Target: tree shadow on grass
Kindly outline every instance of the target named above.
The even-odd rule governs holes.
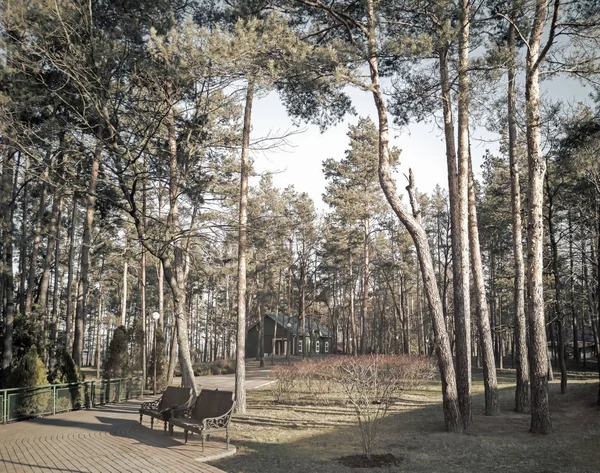
[[[528,433],[530,416],[514,412],[514,386],[503,386],[499,393],[501,415],[494,417],[484,416],[484,398],[480,381],[476,383],[473,399],[473,425],[466,434],[449,434],[444,431],[441,403],[424,401],[401,406],[385,420],[375,446],[375,453],[390,453],[405,460],[401,463],[381,470],[386,472],[443,473],[475,472],[594,473],[600,471],[597,449],[600,444],[600,413],[593,404],[597,391],[597,382],[572,380],[567,395],[561,395],[558,381],[551,383],[550,407],[555,431],[547,437]],[[341,456],[361,454],[360,432],[356,424],[326,422],[326,409],[320,408],[314,424],[301,425],[308,413],[304,404],[296,414],[292,405],[287,410],[273,410],[278,422],[260,420],[265,416],[265,408],[249,412],[245,417],[233,420],[232,442],[238,447],[238,455],[213,463],[219,468],[228,472],[243,473],[308,472],[325,470],[329,473],[358,471],[340,464]],[[502,372],[502,379],[509,379],[509,369]],[[475,377],[480,378],[480,372],[475,371]],[[295,422],[300,428],[290,427]]]

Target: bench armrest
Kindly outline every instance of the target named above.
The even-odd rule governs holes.
[[[227,413],[217,417],[204,418],[202,422],[203,424],[203,429],[207,430],[219,428],[223,428],[227,427],[234,409],[235,404],[234,402],[231,408]]]
[[[148,410],[155,410],[158,408],[160,401],[163,398],[160,398],[153,401],[143,402],[141,405],[141,409]]]

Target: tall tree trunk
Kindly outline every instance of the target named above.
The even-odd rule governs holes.
[[[473,273],[476,307],[480,341],[483,358],[483,369],[485,396],[485,415],[497,415],[499,411],[498,391],[496,370],[487,301],[485,291],[485,286],[481,254],[473,179],[472,172],[472,164],[469,157],[469,216],[471,256]]]
[[[179,347],[179,359],[181,367],[183,386],[191,388],[195,397],[199,392],[195,379],[190,353],[187,314],[186,291],[188,271],[186,265],[186,257],[182,239],[182,231],[179,213],[180,169],[178,161],[176,127],[175,129],[174,102],[169,94],[169,108],[167,116],[167,124],[169,159],[169,212],[167,218],[167,226],[171,234],[172,248],[172,253],[162,255],[163,271],[165,279],[171,290],[173,298],[173,309],[175,322],[177,330],[177,339]],[[171,95],[171,85],[167,84],[167,92]]]
[[[547,0],[535,0],[535,13],[529,39],[526,58],[526,126],[528,161],[528,217],[527,262],[527,308],[530,331],[531,391],[531,432],[547,434],[552,428],[549,406],[548,391],[548,374],[547,341],[545,327],[543,287],[543,189],[546,164],[541,149],[540,93],[539,86],[540,64],[547,52],[553,38],[555,20],[550,29],[547,47],[541,50],[540,46],[542,34],[546,22]],[[558,14],[558,0],[556,0],[554,15]]]
[[[367,0],[368,32],[367,36],[368,58],[371,82],[371,89],[378,116],[379,138],[379,167],[378,172],[381,187],[389,203],[399,219],[407,229],[414,242],[421,267],[424,285],[431,308],[434,332],[437,341],[436,348],[442,383],[444,419],[447,431],[460,432],[464,429],[458,402],[458,397],[455,374],[449,340],[444,321],[441,302],[436,281],[433,263],[427,235],[419,220],[418,212],[415,207],[411,214],[398,197],[396,186],[391,170],[389,151],[389,130],[386,107],[380,84],[380,79],[378,69],[376,31],[376,19],[374,9],[374,0]]]
[[[574,265],[573,236],[573,228],[571,211],[569,209],[568,218],[569,240],[569,264],[570,272],[569,276],[570,288],[570,303],[572,323],[573,347],[574,360],[576,364],[580,363],[579,341],[578,320],[575,302],[575,287],[574,282],[575,278]]]
[[[459,37],[458,92],[457,96],[458,106],[458,190],[457,200],[459,219],[457,236],[459,240],[457,245],[460,249],[459,253],[455,255],[455,262],[460,259],[459,269],[461,274],[459,290],[461,294],[461,309],[455,317],[457,340],[456,349],[457,382],[460,408],[465,430],[472,424],[471,389],[471,333],[470,310],[469,265],[469,222],[468,193],[469,167],[469,125],[468,120],[469,108],[469,79],[468,75],[469,61],[470,0],[461,0]]]
[[[141,281],[140,294],[142,330],[142,377],[144,385],[146,385],[147,377],[147,338],[146,333],[147,329],[146,318],[147,320],[146,307],[146,252],[144,248],[142,248],[141,253],[140,263]],[[155,353],[152,358],[156,357]]]
[[[524,290],[525,274],[522,241],[521,203],[520,182],[520,161],[517,149],[516,96],[516,68],[515,64],[516,50],[516,33],[514,25],[511,21],[509,27],[508,99],[508,127],[512,218],[512,240],[514,259],[514,280],[513,303],[515,335],[515,355],[516,375],[515,408],[516,412],[528,412],[530,403],[530,381],[525,310],[525,294]],[[516,14],[514,6],[511,14],[514,22]]]
[[[14,205],[13,192],[14,162],[15,151],[10,145],[8,138],[4,135],[0,149],[2,156],[2,169],[0,193],[0,204],[1,219],[0,226],[1,238],[0,242],[1,246],[2,270],[2,287],[5,294],[1,294],[3,302],[3,315],[4,325],[1,374],[0,379],[0,386],[8,387],[13,359],[14,306],[14,280],[12,260],[13,256],[13,209]]]
[[[46,209],[46,202],[47,184],[49,177],[49,170],[50,164],[47,164],[42,175],[40,198],[36,221],[34,227],[32,247],[32,252],[30,257],[29,266],[28,281],[25,298],[25,314],[31,314],[33,301],[35,283],[36,279],[36,271],[38,266],[37,261],[39,252],[39,248],[41,240],[42,226],[43,217]],[[47,154],[47,161],[51,153],[50,149]],[[42,320],[37,320],[39,324]]]
[[[147,335],[147,320],[146,297],[146,279],[147,257],[145,246],[141,245],[140,271],[141,277],[140,297],[142,329],[142,381],[146,387],[147,379],[147,354],[148,350]],[[146,200],[146,182],[144,179],[142,189],[142,224],[145,234],[146,228],[146,213],[147,209]],[[156,353],[153,353],[153,358],[157,363]],[[156,321],[153,328],[156,330]]]
[[[50,341],[52,347],[51,351],[50,368],[55,367],[58,350],[58,331],[60,296],[60,291],[59,289],[61,277],[59,260],[60,262],[60,251],[62,210],[62,206],[61,206],[57,220],[54,250],[54,273],[52,303]]]
[[[600,405],[600,344],[599,340],[600,334],[600,206],[599,197],[597,193],[596,198],[596,221],[597,229],[596,236],[597,234],[596,255],[596,266],[597,270],[596,277],[596,313],[597,319],[596,340],[597,360],[599,380],[599,384],[597,404]]]
[[[127,314],[128,292],[128,259],[127,255],[128,245],[128,238],[126,237],[125,247],[123,255],[122,285],[121,298],[121,325],[125,327],[127,326]]]
[[[158,290],[158,310],[160,315],[159,322],[159,326],[163,331],[165,326],[164,305],[164,274],[162,261],[159,259],[157,263],[157,268]]]
[[[237,310],[238,314],[237,329],[236,363],[235,382],[236,412],[240,414],[246,413],[245,364],[246,312],[246,308],[247,237],[247,216],[248,194],[249,154],[252,104],[254,93],[254,82],[249,79],[247,87],[243,129],[241,161],[240,168],[239,228],[238,247],[238,273]]]
[[[67,271],[67,278],[66,297],[67,301],[66,312],[66,349],[71,350],[73,343],[73,282],[75,270],[75,238],[77,214],[77,199],[75,194],[73,192],[72,199],[72,206],[70,215],[69,240],[68,266]]]
[[[355,316],[355,287],[353,271],[353,264],[352,249],[349,249],[349,313],[350,331],[351,329],[350,338],[350,346],[351,354],[355,356],[358,352],[357,347],[357,330]]]
[[[28,155],[25,156],[24,180],[23,184],[21,208],[22,210],[21,235],[21,239],[19,247],[19,287],[18,296],[19,310],[21,314],[25,314],[26,282],[28,277],[27,266],[27,244],[29,240],[28,230],[30,218],[30,214],[28,206],[29,202],[29,179],[30,159]]]
[[[98,301],[97,316],[96,339],[96,377],[100,379],[101,359],[101,330],[102,324],[103,302],[103,290],[102,277],[100,277],[98,283]],[[104,274],[103,273],[105,261],[103,256],[102,259],[100,275]]]
[[[54,194],[50,220],[48,228],[48,238],[46,252],[44,259],[43,269],[38,298],[38,302],[40,313],[47,315],[47,303],[52,263],[54,256],[54,250],[57,239],[57,229],[59,221],[59,215],[62,204],[62,194],[60,190],[56,189]],[[55,267],[58,267],[58,261],[55,261]]]
[[[370,226],[370,222],[368,218],[364,222],[363,249],[362,287],[361,308],[361,322],[362,326],[361,343],[361,354],[367,354],[367,335],[366,316],[369,297],[368,298],[369,288],[369,269],[370,259],[369,248]]]
[[[82,240],[80,262],[80,276],[78,284],[75,323],[75,330],[73,344],[73,359],[76,365],[81,368],[83,361],[82,357],[85,332],[87,301],[89,286],[90,252],[94,219],[94,215],[96,198],[96,190],[103,147],[102,135],[101,131],[98,136],[92,162],[90,179],[87,192],[86,201],[86,218],[83,231]]]
[[[565,354],[564,315],[562,308],[562,282],[560,277],[558,259],[558,248],[555,229],[554,214],[554,196],[550,190],[548,173],[545,178],[547,192],[548,212],[548,230],[550,243],[552,263],[551,266],[554,279],[555,296],[554,299],[554,309],[556,320],[556,325],[558,336],[558,359],[561,376],[561,393],[566,395],[567,387],[567,372]]]

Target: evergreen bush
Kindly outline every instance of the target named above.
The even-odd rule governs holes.
[[[44,386],[49,384],[47,376],[46,368],[37,351],[37,346],[31,346],[25,354],[21,357],[12,373],[11,380],[12,387],[29,388],[33,388],[37,386]],[[51,390],[26,389],[22,392],[17,400],[18,406],[16,411],[19,416],[27,416],[40,414],[49,412],[49,405],[51,397]]]
[[[126,377],[129,369],[128,358],[128,336],[125,327],[119,326],[114,330],[112,339],[110,343],[107,355],[103,365],[103,378],[107,379],[114,378],[119,378]]]

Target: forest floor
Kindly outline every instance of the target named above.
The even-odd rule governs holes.
[[[596,402],[598,391],[598,372],[569,372],[568,393],[560,395],[560,381],[558,375],[550,386],[550,406],[554,432],[548,436],[528,434],[530,415],[514,413],[514,370],[506,369],[498,371],[500,394],[501,415],[494,417],[485,416],[481,370],[474,369],[473,394],[473,425],[465,435],[445,433],[442,412],[440,383],[433,382],[418,391],[404,392],[384,422],[375,444],[375,454],[391,454],[400,459],[398,464],[375,470],[393,472],[457,473],[461,472],[600,473],[600,410]],[[338,403],[329,406],[315,405],[309,393],[299,393],[299,398],[284,404],[276,404],[270,386],[247,392],[247,414],[233,418],[230,438],[239,450],[235,456],[213,463],[217,467],[230,473],[320,472],[337,473],[365,470],[343,466],[341,457],[362,453],[359,427],[351,411]]]

